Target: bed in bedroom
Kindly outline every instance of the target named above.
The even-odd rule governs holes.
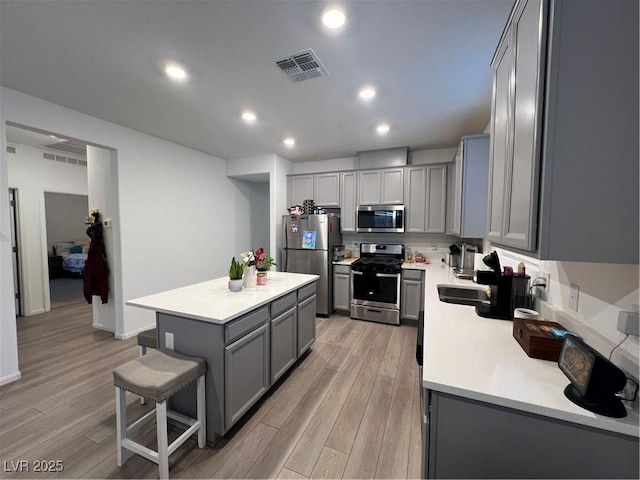
[[[89,246],[89,240],[79,240],[71,242],[59,242],[53,245],[53,254],[62,257],[62,268],[67,275],[74,276],[81,276],[87,257]]]

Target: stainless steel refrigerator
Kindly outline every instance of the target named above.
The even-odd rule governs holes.
[[[318,215],[287,215],[283,216],[285,246],[284,251],[284,272],[315,274],[320,276],[316,286],[316,308],[317,314],[327,316],[333,313],[333,273],[332,254],[334,246],[341,244],[340,217],[333,215],[322,214]]]

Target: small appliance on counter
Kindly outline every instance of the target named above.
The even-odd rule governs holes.
[[[345,259],[345,245],[335,245],[333,248],[333,262],[342,261]]]
[[[627,415],[626,409],[620,398],[616,394],[624,389],[627,381],[624,372],[579,338],[572,335],[566,335],[563,342],[558,363],[559,368],[569,379],[571,383],[564,390],[565,396],[574,403],[594,413],[610,417],[621,418]]]
[[[478,252],[478,247],[470,244],[463,243],[458,246],[460,252],[459,257],[459,264],[454,270],[454,274],[457,278],[468,279],[473,279],[475,268],[475,256]]]
[[[529,283],[530,277],[527,275],[506,275],[502,273],[498,256],[495,251],[483,258],[483,262],[492,269],[491,271],[475,270],[474,281],[479,284],[490,286],[491,290],[490,301],[490,305],[476,306],[476,312],[479,316],[492,318],[512,320],[514,311],[518,307],[530,308],[531,298],[529,294]]]

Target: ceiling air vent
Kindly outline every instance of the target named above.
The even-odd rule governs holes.
[[[7,146],[6,149],[7,152],[10,153],[15,154],[16,152],[16,147],[12,146]]]
[[[276,64],[289,79],[293,82],[298,82],[317,77],[327,76],[328,72],[312,49],[308,49],[275,62]]]

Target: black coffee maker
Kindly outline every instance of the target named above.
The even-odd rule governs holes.
[[[519,307],[530,308],[529,282],[530,278],[528,275],[504,275],[501,269],[499,259],[495,251],[483,258],[483,262],[493,270],[489,271],[476,270],[474,280],[479,284],[491,286],[490,304],[476,307],[476,313],[483,317],[512,320],[514,309]]]

